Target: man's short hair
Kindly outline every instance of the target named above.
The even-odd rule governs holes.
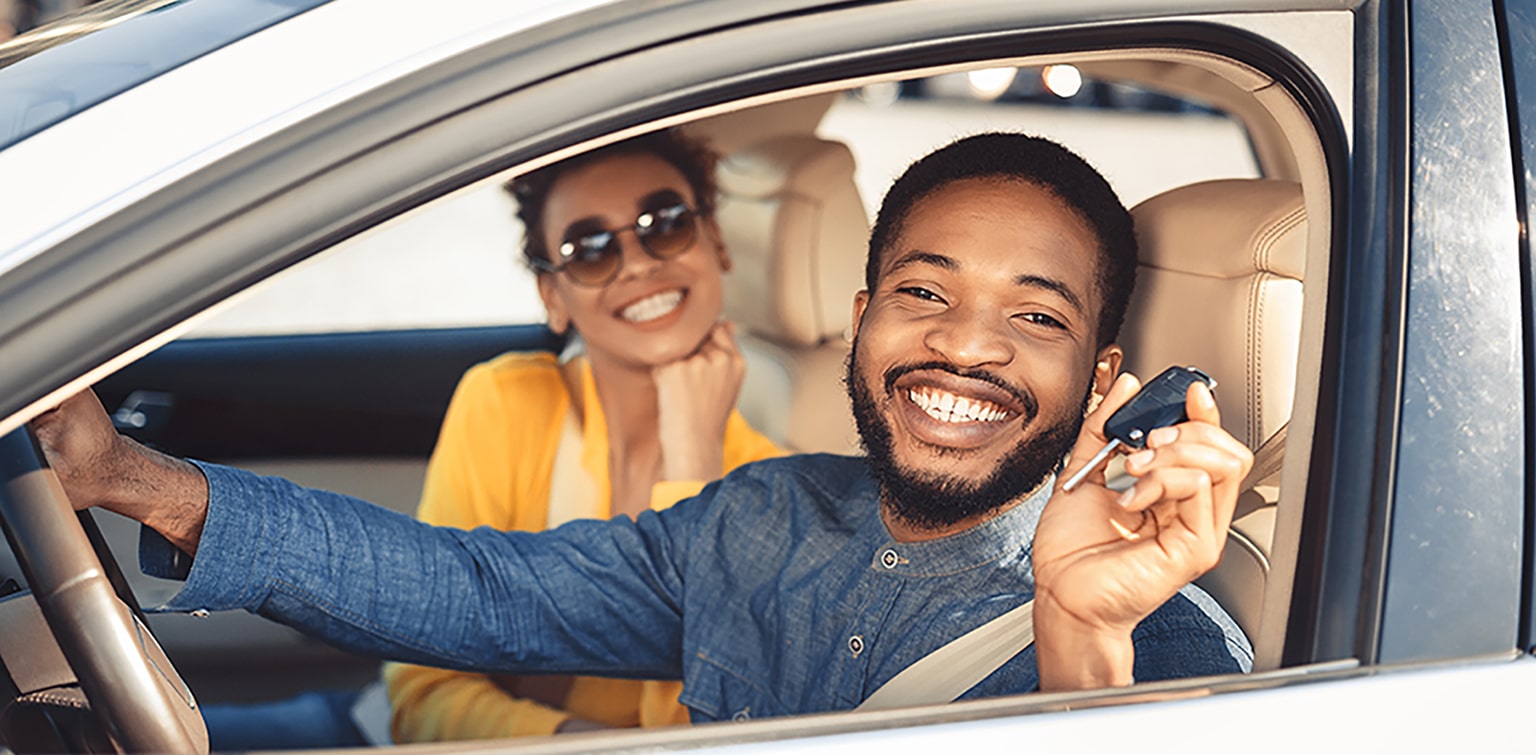
[[[900,237],[905,219],[918,202],[948,184],[968,179],[989,179],[1024,182],[1043,188],[1059,198],[1093,229],[1099,241],[1100,259],[1096,273],[1102,307],[1097,333],[1100,348],[1116,341],[1135,282],[1137,246],[1130,214],[1102,175],[1075,153],[1045,138],[1012,133],[986,133],[962,138],[916,161],[896,180],[884,198],[870,236],[865,285],[871,292],[876,288],[882,254]]]

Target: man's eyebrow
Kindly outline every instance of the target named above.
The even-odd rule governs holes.
[[[917,251],[906,254],[894,261],[887,272],[893,272],[908,266],[918,264],[928,264],[950,272],[959,271],[959,263],[951,257],[933,252]]]
[[[1026,274],[1022,274],[1013,279],[1016,285],[1043,289],[1055,293],[1081,312],[1086,310],[1079,296],[1064,283],[1056,279],[1041,276]]]

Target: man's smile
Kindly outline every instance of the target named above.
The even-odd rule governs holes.
[[[935,419],[951,423],[978,422],[999,422],[1009,415],[1008,411],[984,399],[963,397],[937,388],[927,387],[908,388],[908,398]]]
[[[1033,403],[1015,391],[1003,387],[988,379],[958,375],[946,367],[925,365],[916,368],[900,369],[894,379],[888,382],[899,424],[921,443],[942,448],[967,449],[986,445],[1004,433],[1017,437],[1020,417],[1025,424],[1034,417]]]

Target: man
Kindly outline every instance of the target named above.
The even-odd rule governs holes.
[[[1130,218],[1105,181],[1081,159],[1050,141],[993,133],[961,140],[915,163],[890,189],[871,235],[866,284],[855,300],[855,342],[846,380],[867,457],[803,456],[748,465],[667,511],[604,522],[583,520],[542,534],[434,529],[352,499],[226,468],[165,457],[117,436],[93,397],[77,397],[35,424],[51,461],[76,505],[101,505],[140,520],[177,547],[149,541],[141,555],[151,572],[183,572],[187,582],[168,610],[247,608],[362,653],[479,670],[684,679],[682,701],[700,721],[854,708],[897,673],[953,639],[1032,598],[1036,642],[965,693],[964,697],[1122,685],[1135,681],[1248,670],[1252,651],[1229,617],[1188,582],[1216,563],[1251,454],[1222,429],[1211,394],[1198,385],[1186,397],[1189,422],[1156,431],[1125,464],[1137,483],[1122,495],[1107,488],[1101,469],[1069,493],[1058,489],[1055,472],[1073,473],[1103,445],[1102,422],[1138,390],[1136,378],[1117,375],[1122,351],[1114,343],[1133,284],[1135,251]]]

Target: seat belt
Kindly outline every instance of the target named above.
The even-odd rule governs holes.
[[[1034,642],[1032,599],[943,646],[910,665],[884,684],[860,704],[855,710],[875,710],[952,702],[986,678]],[[1255,453],[1255,462],[1241,488],[1247,489],[1278,472],[1283,460],[1288,423],[1278,430]]]
[[[975,686],[1034,642],[1032,599],[941,647],[910,665],[884,684],[860,704],[855,710],[878,710],[927,704],[951,702]]]
[[[1245,477],[1240,490],[1248,490],[1264,481],[1279,471],[1282,465],[1289,422],[1286,422],[1254,452],[1254,462],[1249,474]]]

